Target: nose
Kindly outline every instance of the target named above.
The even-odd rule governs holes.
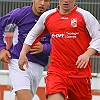
[[[64,2],[68,2],[68,0],[64,0]]]
[[[45,1],[43,0],[41,0],[41,5],[44,5]]]

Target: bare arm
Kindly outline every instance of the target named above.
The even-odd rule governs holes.
[[[92,55],[96,54],[97,51],[100,55],[100,25],[96,18],[91,14],[87,12],[85,14],[84,12],[84,16],[83,14],[85,21],[86,25],[86,29],[87,29],[90,36],[92,38],[89,44],[89,46],[86,52],[83,52],[85,53],[79,56],[77,61],[76,62],[77,68],[86,68],[86,67],[88,64],[89,60]]]
[[[76,61],[77,68],[86,68],[86,67],[88,64],[90,57],[96,53],[97,51],[95,49],[91,48],[89,48],[85,53],[79,56],[77,62]]]
[[[26,56],[26,55],[29,51],[31,49],[30,45],[24,44],[22,49],[20,55],[18,62],[19,68],[22,70],[24,70],[23,66],[25,63],[27,68],[28,66],[28,60]]]

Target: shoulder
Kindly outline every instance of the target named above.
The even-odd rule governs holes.
[[[49,10],[45,12],[41,15],[41,17],[45,17],[44,18],[49,16],[57,11],[55,7],[54,9]]]
[[[52,9],[45,12],[40,16],[39,21],[42,21],[40,22],[44,23],[48,17],[57,11],[56,8],[54,9]]]
[[[31,12],[30,8],[31,10],[31,6],[26,6],[22,8],[17,8],[13,10],[12,11],[12,15],[18,17],[23,16],[29,13],[30,12]]]
[[[78,7],[76,11],[82,15],[84,17],[93,17],[93,16],[90,12],[79,7]]]
[[[81,14],[81,15],[83,18],[85,22],[85,23],[92,22],[94,19],[96,22],[97,19],[88,11],[78,7],[76,11]]]

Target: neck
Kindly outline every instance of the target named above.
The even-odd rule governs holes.
[[[32,8],[32,12],[33,11],[35,15],[40,16],[41,14],[37,12],[36,8],[35,8],[33,4]]]
[[[70,9],[66,10],[63,10],[60,6],[59,10],[61,14],[70,14],[73,9],[75,6],[71,7]]]

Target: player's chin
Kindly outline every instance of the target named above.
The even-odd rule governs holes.
[[[44,13],[38,12],[38,15],[40,15]]]
[[[41,14],[45,12],[47,10],[43,9],[41,10],[39,10],[38,13]]]

